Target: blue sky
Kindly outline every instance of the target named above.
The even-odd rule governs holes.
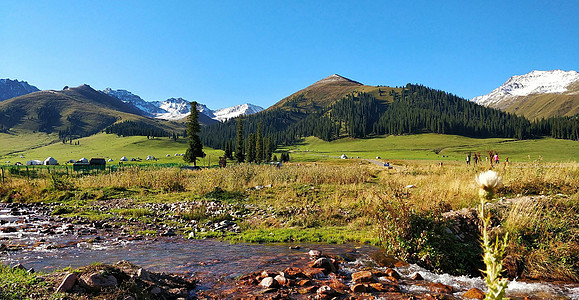
[[[0,11],[0,78],[25,80],[41,89],[54,89],[86,83],[97,89],[126,89],[150,101],[178,97],[201,102],[214,109],[247,102],[266,107],[322,78],[335,73],[369,85],[403,85],[407,83],[419,83],[469,98],[488,93],[512,76],[536,70],[579,70],[579,0],[563,1],[115,1],[3,1]]]

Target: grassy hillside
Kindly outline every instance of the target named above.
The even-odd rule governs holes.
[[[167,138],[162,138],[148,139],[142,136],[120,137],[116,135],[100,133],[92,136],[79,139],[74,141],[79,141],[80,145],[76,145],[57,143],[25,151],[10,154],[6,155],[6,150],[0,153],[0,161],[4,163],[9,160],[12,164],[18,161],[24,162],[33,159],[44,160],[50,155],[62,163],[72,159],[77,160],[82,157],[90,158],[97,157],[112,158],[116,164],[123,155],[128,158],[137,157],[144,159],[149,155],[153,155],[158,159],[157,163],[184,163],[181,156],[173,156],[177,153],[184,153],[187,147],[186,139],[181,139],[175,142]],[[204,150],[207,155],[211,157],[212,165],[218,162],[218,156],[223,155],[223,151],[206,148]],[[10,139],[7,144],[15,147],[19,142],[19,139]],[[25,155],[26,159],[20,159],[19,155]],[[26,141],[32,140],[33,136],[29,136]],[[170,157],[165,156],[170,153]]]
[[[33,132],[39,131],[49,133],[66,131],[69,137],[87,136],[93,134],[118,121],[140,121],[171,131],[181,132],[185,128],[182,124],[149,118],[138,115],[139,111],[135,107],[122,102],[118,99],[97,91],[86,85],[75,88],[70,88],[60,91],[41,91],[25,95],[0,102],[0,130],[9,133],[16,133],[24,131]]]
[[[498,151],[501,159],[508,157],[513,161],[525,161],[534,160],[540,157],[547,161],[579,161],[579,142],[547,138],[535,140],[519,140],[500,138],[479,139],[453,135],[425,134],[416,134],[418,135],[389,136],[366,139],[356,139],[348,138],[327,142],[314,137],[306,138],[303,143],[285,149],[292,151],[292,159],[296,160],[311,161],[331,159],[335,159],[342,154],[352,157],[358,157],[368,159],[374,159],[378,155],[384,160],[414,160],[463,161],[468,152],[480,152],[483,157],[489,150]]]
[[[502,109],[502,110],[524,116],[531,120],[556,116],[571,116],[579,114],[579,94],[537,94],[524,97],[520,97],[514,100],[507,106]]]
[[[10,134],[4,133],[0,133],[0,157],[3,157],[11,153],[17,153],[26,150],[40,147],[48,145],[58,140],[58,134],[47,134],[42,132],[30,133],[25,133],[17,131]]]

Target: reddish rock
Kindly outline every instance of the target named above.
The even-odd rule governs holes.
[[[361,292],[365,292],[369,290],[368,286],[364,284],[360,283],[359,283],[352,286],[351,287],[351,291],[354,292],[358,293]]]
[[[398,268],[403,267],[409,266],[409,263],[402,261],[397,261],[394,265],[394,267]]]
[[[312,281],[308,279],[304,279],[297,282],[298,287],[299,286],[308,286],[312,285]]]
[[[352,274],[352,280],[354,283],[371,282],[375,282],[377,281],[374,275],[369,271],[360,271]]]
[[[325,277],[324,269],[320,268],[306,268],[302,270],[304,275],[309,278],[316,279]]]
[[[262,280],[259,285],[263,287],[264,288],[275,288],[279,286],[278,282],[272,277],[267,277],[263,279]]]
[[[348,290],[349,288],[347,285],[340,281],[336,279],[333,279],[328,285],[335,290],[342,292],[344,292]]]
[[[410,277],[414,280],[424,280],[424,279],[420,273],[417,272]]]
[[[318,259],[310,264],[310,267],[315,268],[323,268],[325,271],[325,273],[336,273],[337,271],[336,260],[323,257]]]
[[[373,283],[371,283],[368,285],[376,291],[381,292],[399,292],[400,290],[398,286],[393,284]]]
[[[434,283],[429,286],[429,288],[430,290],[437,293],[442,293],[449,294],[453,292],[453,288],[450,286],[440,283]]]
[[[389,276],[395,278],[398,280],[401,279],[401,276],[394,270],[390,268],[389,268],[384,272]]]
[[[57,293],[60,293],[69,291],[74,285],[78,279],[77,275],[73,273],[68,273],[63,280],[56,290]]]
[[[316,293],[319,295],[331,295],[329,296],[336,294],[336,291],[329,286],[328,285],[324,285],[317,289]]]
[[[463,298],[468,299],[484,299],[485,295],[486,294],[479,289],[477,288],[472,288],[466,292],[465,293],[463,296]]]
[[[399,282],[398,281],[396,278],[389,276],[383,276],[385,277],[380,277],[380,279],[396,285],[398,285]]]
[[[303,277],[305,277],[305,276],[302,271],[302,269],[294,267],[289,267],[284,270],[285,277],[286,276],[290,278]]]
[[[298,292],[301,294],[307,294],[315,292],[318,288],[315,286],[307,286],[309,287],[305,287],[298,289]]]

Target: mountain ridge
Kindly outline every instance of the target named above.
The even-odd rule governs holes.
[[[533,119],[557,116],[571,116],[579,113],[579,73],[573,70],[569,71],[560,70],[542,71],[535,70],[526,74],[512,76],[502,85],[492,91],[488,94],[472,98],[471,101],[481,105],[494,108],[524,116]]]
[[[36,87],[29,84],[25,81],[13,80],[7,79],[0,79],[0,101],[2,101],[34,92],[41,91]]]

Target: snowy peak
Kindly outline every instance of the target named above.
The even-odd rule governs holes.
[[[247,103],[245,104],[237,105],[232,107],[224,108],[214,111],[214,115],[215,115],[214,119],[221,122],[243,115],[249,115],[257,113],[264,110],[262,107]]]
[[[579,73],[575,71],[551,70],[553,71],[533,71],[527,74],[513,76],[507,80],[504,84],[486,95],[476,97],[471,100],[478,104],[486,106],[492,106],[498,108],[506,106],[509,102],[518,97],[527,96],[534,94],[559,94],[567,92],[570,85],[579,81]]]
[[[37,87],[30,85],[25,81],[14,80],[6,79],[0,79],[0,101],[6,100],[12,98],[39,91]]]
[[[137,95],[125,90],[114,90],[107,87],[103,92],[109,95],[117,98],[126,103],[131,103],[143,112],[144,115],[166,120],[178,120],[187,117],[190,113],[190,102],[182,98],[172,98],[162,101],[155,101],[149,102],[144,100]],[[215,111],[209,109],[206,105],[198,103],[197,110],[211,119],[219,121],[224,121],[242,115],[249,115],[263,110],[263,108],[252,104],[244,104],[226,108]]]
[[[337,74],[333,74],[314,83],[312,86],[318,85],[322,85],[332,83],[345,83],[349,84],[362,85],[362,84],[358,82],[344,77]]]

